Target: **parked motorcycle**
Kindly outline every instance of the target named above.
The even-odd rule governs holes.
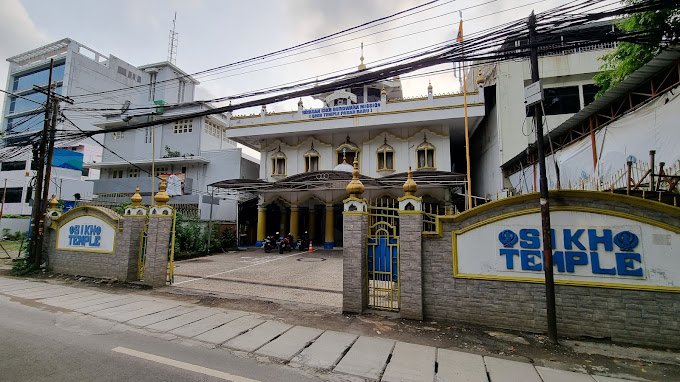
[[[270,235],[266,237],[264,241],[263,246],[265,253],[269,253],[270,252],[277,247],[277,243],[275,237],[272,235]]]
[[[298,250],[304,251],[308,250],[310,242],[309,239],[307,232],[305,232],[297,241],[295,247]]]
[[[288,235],[282,237],[279,242],[279,253],[282,254],[286,251],[292,251],[294,244],[294,240],[292,235],[288,233]]]

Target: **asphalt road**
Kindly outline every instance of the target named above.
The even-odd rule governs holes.
[[[254,382],[276,381],[289,382],[321,380],[300,371],[279,365],[259,363],[251,357],[241,358],[223,349],[214,349],[198,343],[153,336],[135,331],[129,327],[77,313],[46,309],[42,306],[31,306],[30,301],[14,300],[0,295],[0,381],[167,381],[215,381]]]

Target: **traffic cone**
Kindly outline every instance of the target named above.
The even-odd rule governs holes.
[[[309,245],[308,253],[311,253],[309,254],[313,253],[313,245],[311,241],[310,240]]]

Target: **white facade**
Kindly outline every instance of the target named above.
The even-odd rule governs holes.
[[[486,121],[473,137],[471,143],[473,171],[473,192],[477,195],[491,199],[503,196],[513,186],[504,176],[501,166],[519,154],[536,141],[533,125],[533,117],[528,115],[524,102],[524,87],[531,84],[531,73],[528,59],[520,61],[505,61],[484,67],[481,72],[487,93],[494,94],[493,99],[487,99],[488,108]],[[596,49],[539,57],[539,71],[544,92],[544,130],[546,134],[593,101],[597,89],[594,85],[593,77],[598,73],[601,63],[598,59],[613,46],[604,45]]]
[[[210,219],[211,203],[213,220],[236,221],[236,199],[217,198],[213,200],[209,197],[208,185],[218,181],[244,178],[253,179],[258,176],[258,165],[256,160],[245,155],[235,142],[223,134],[227,122],[219,115],[194,118],[147,128],[104,134],[103,144],[112,150],[105,151],[102,162],[86,165],[101,170],[100,180],[94,181],[94,192],[100,198],[116,198],[119,194],[130,195],[138,186],[147,203],[152,190],[158,191],[159,179],[151,176],[153,166],[155,176],[177,176],[182,184],[182,195],[176,195],[171,198],[170,204],[186,204],[195,205],[199,210],[201,219]],[[204,110],[210,106],[165,107],[163,115],[153,116],[157,119]],[[104,129],[124,125],[120,115],[108,117],[107,122],[100,125]],[[140,116],[131,118],[130,123],[138,123],[151,118],[151,116]]]

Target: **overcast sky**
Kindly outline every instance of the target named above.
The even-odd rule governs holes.
[[[136,66],[167,60],[169,30],[176,11],[179,42],[176,64],[186,72],[192,73],[284,48],[405,9],[429,1],[425,0],[259,0],[237,1],[201,0],[123,0],[115,1],[69,0],[55,1],[33,0],[0,0],[0,35],[2,39],[0,46],[0,83],[6,84],[7,66],[6,58],[65,37],[71,38],[105,55],[112,54]],[[354,40],[276,61],[207,77],[197,77],[200,83],[196,99],[207,99],[272,86],[359,65],[360,41],[366,45],[364,55],[369,69],[373,61],[445,41],[455,37],[459,18],[456,10],[468,8],[463,13],[466,34],[526,16],[534,9],[538,12],[566,2],[562,0],[440,0],[436,8],[364,31],[332,42],[360,37]],[[448,74],[403,81],[405,97],[425,95],[428,80],[432,81],[435,93],[457,91],[458,81]],[[298,101],[293,100],[278,106],[274,110],[292,110]],[[528,3],[535,3],[515,10],[501,12],[509,8]],[[410,23],[429,18],[433,19],[405,26]],[[266,68],[288,63],[275,68]],[[258,69],[253,73],[243,73]]]

